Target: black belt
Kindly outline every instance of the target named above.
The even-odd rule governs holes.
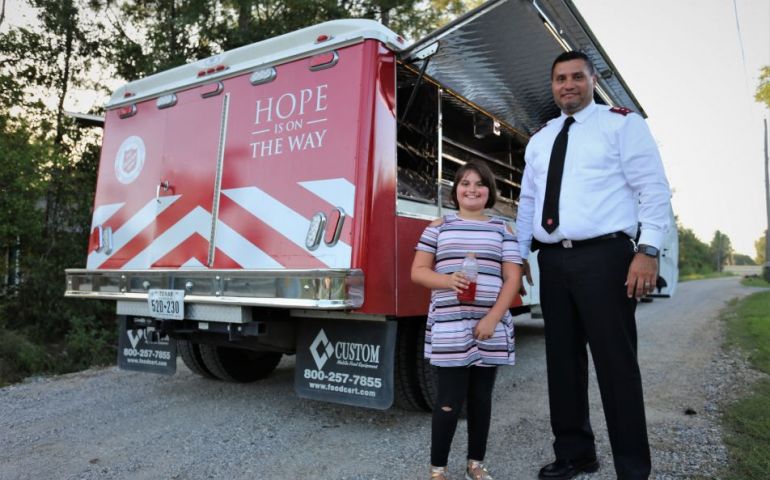
[[[570,240],[566,239],[556,243],[544,243],[534,239],[532,240],[531,249],[533,252],[539,249],[554,248],[575,248],[585,246],[612,239],[621,238],[629,239],[628,235],[622,232],[616,232],[588,239],[580,240]]]

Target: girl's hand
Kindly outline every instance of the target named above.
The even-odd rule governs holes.
[[[470,283],[465,277],[463,273],[458,271],[446,276],[447,280],[446,288],[451,289],[457,293],[461,293],[469,287]]]
[[[478,340],[486,340],[491,339],[493,335],[498,321],[488,315],[480,320],[474,329],[474,337]]]

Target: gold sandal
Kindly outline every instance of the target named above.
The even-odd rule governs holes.
[[[447,467],[435,467],[431,466],[430,471],[430,480],[449,480],[447,469]]]
[[[465,480],[493,480],[493,477],[489,473],[486,466],[482,462],[473,460],[468,460],[468,462],[465,476]]]

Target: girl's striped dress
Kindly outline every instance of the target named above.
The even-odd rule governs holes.
[[[433,254],[435,258],[434,270],[439,273],[450,274],[460,269],[463,260],[468,252],[474,252],[479,264],[476,298],[472,304],[462,304],[458,301],[456,292],[450,289],[432,289],[425,338],[425,356],[434,365],[447,367],[507,365],[515,363],[513,316],[506,310],[491,339],[480,341],[473,338],[473,328],[494,304],[503,283],[502,274],[502,262],[521,263],[517,240],[507,229],[505,220],[493,217],[486,221],[465,220],[453,214],[445,216],[441,225],[426,227],[415,249]]]

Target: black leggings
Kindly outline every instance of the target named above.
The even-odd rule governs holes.
[[[433,410],[432,425],[431,466],[446,466],[459,415],[467,397],[468,454],[467,459],[484,461],[491,416],[492,393],[496,376],[497,367],[472,367],[437,367],[438,387],[437,400]]]

